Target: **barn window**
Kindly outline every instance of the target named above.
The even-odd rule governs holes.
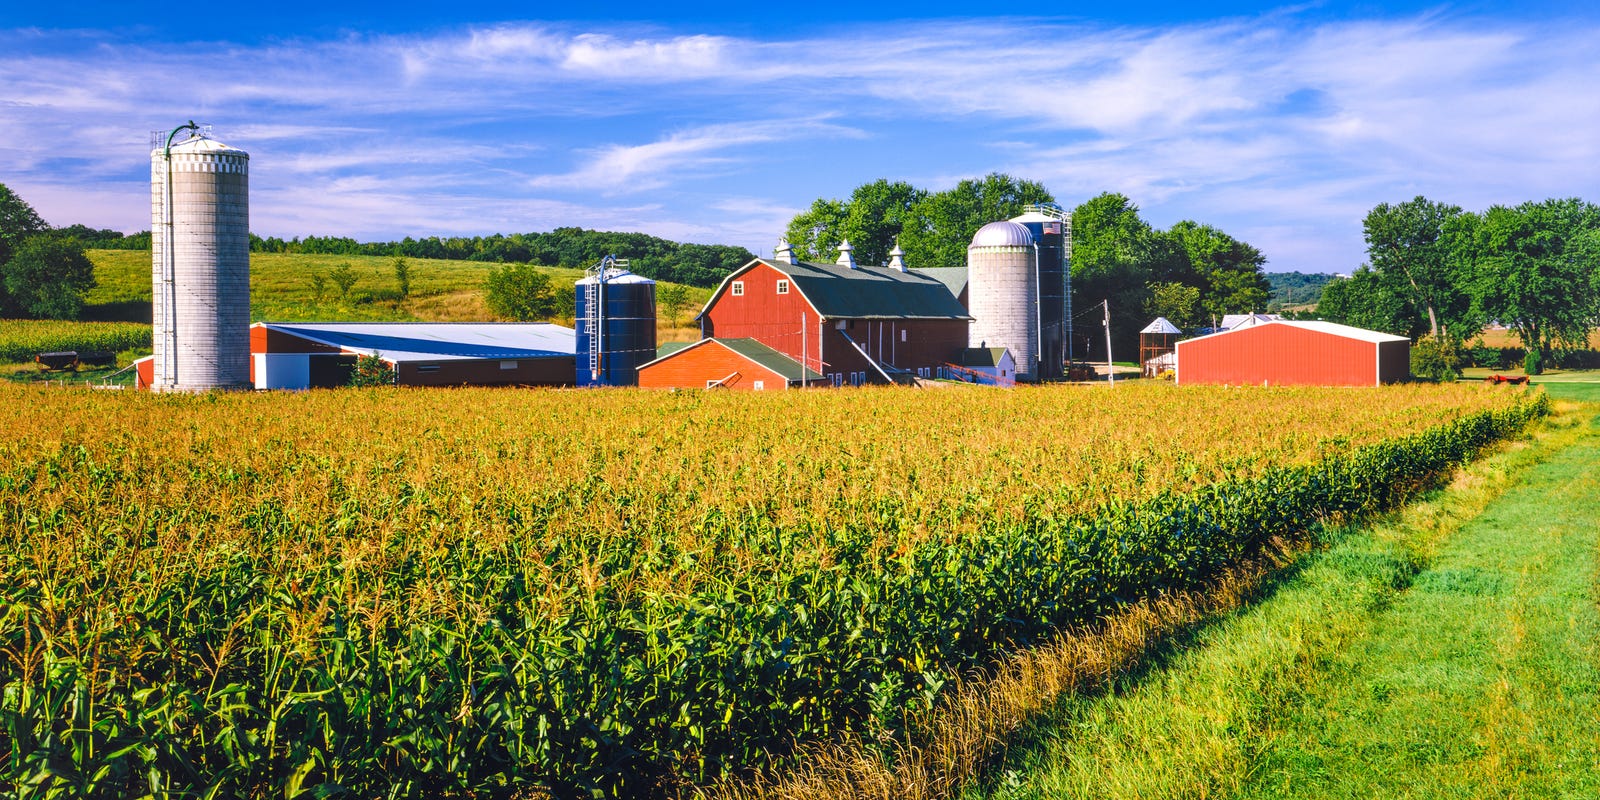
[[[903,343],[907,342],[907,331],[904,329],[900,329],[900,341]]]
[[[505,360],[499,362],[499,369],[504,370],[516,370],[519,366],[519,362],[514,360]]]
[[[779,280],[776,284],[776,294],[781,295],[785,295],[789,293],[789,280]]]
[[[764,391],[764,381],[760,380],[754,380],[752,387],[754,391]]]
[[[420,365],[416,368],[418,373],[431,373],[438,372],[440,368],[439,365]]]
[[[732,283],[730,293],[733,296],[743,296],[744,292],[744,285],[743,281],[736,281]]]

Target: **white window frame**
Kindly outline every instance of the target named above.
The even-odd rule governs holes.
[[[781,295],[785,295],[789,293],[790,286],[788,280],[778,280],[776,284],[776,294]]]
[[[730,294],[732,296],[739,297],[744,295],[744,281],[735,281],[731,283]]]
[[[752,383],[752,387],[753,391],[764,391],[764,380],[754,380]]]

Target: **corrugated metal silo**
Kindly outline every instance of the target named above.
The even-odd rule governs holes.
[[[201,135],[192,124],[176,129],[164,145],[152,150],[153,317],[154,391],[196,391],[250,387],[248,153]],[[191,137],[173,144],[174,135],[188,128]]]
[[[983,226],[974,236],[968,248],[968,290],[969,312],[974,319],[969,328],[969,347],[1006,347],[1016,361],[1017,377],[1023,380],[1037,380],[1040,356],[1038,252],[1031,231],[1022,224],[1010,221],[998,221]]]
[[[1060,380],[1063,376],[1063,366],[1067,357],[1067,305],[1069,282],[1066,241],[1069,222],[1064,211],[1053,205],[1029,206],[1026,213],[1011,220],[1028,228],[1038,247],[1040,359],[1037,380]]]
[[[637,386],[637,367],[656,358],[656,330],[655,281],[618,269],[606,267],[576,282],[576,320],[577,382],[578,386]]]

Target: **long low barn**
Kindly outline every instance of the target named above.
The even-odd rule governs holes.
[[[363,355],[375,355],[395,369],[397,384],[424,386],[473,385],[573,385],[576,377],[575,331],[552,323],[255,323],[250,330],[252,381],[256,389],[297,389],[338,387],[347,384],[356,360]],[[153,363],[147,359],[138,364],[139,386],[148,387],[153,377]]]
[[[1409,380],[1410,342],[1407,338],[1329,322],[1313,321],[1266,321],[1176,343],[1176,382],[1183,384],[1367,386]]]

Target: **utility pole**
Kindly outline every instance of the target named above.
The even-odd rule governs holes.
[[[1114,385],[1114,367],[1112,357],[1109,306],[1108,300],[1103,300],[1104,322],[1107,352],[1108,385]]]

